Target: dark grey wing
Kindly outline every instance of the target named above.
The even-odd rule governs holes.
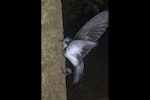
[[[108,19],[109,21],[108,14],[108,10],[104,11],[100,13],[94,17],[83,26],[79,31],[74,38],[74,40],[84,40],[97,41],[106,30],[108,26]]]
[[[85,41],[84,43],[85,45],[83,47],[81,52],[83,53],[81,53],[82,57],[83,57],[89,53],[97,44],[96,42],[89,41]],[[82,41],[83,41],[83,40],[82,39]]]

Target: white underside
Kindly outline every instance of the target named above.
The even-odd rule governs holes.
[[[81,56],[82,49],[85,44],[86,43],[85,42],[81,41],[82,40],[75,40],[73,41],[69,44],[69,45],[66,50],[66,53],[64,54],[67,59],[72,63],[74,67],[78,65],[79,63],[78,59],[76,57],[77,55]],[[86,41],[87,44],[88,42],[88,44],[97,45],[95,44],[97,43],[93,42]]]
[[[78,54],[81,55],[81,49],[75,46],[72,46],[70,50],[70,48],[67,48],[65,55],[66,58],[72,63],[74,67],[78,65],[79,63],[78,59],[76,57]]]

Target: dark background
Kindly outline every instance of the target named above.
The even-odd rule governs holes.
[[[78,84],[74,86],[75,85],[72,85],[73,74],[66,77],[67,83],[67,96],[68,100],[108,100],[108,28],[107,30],[99,40],[99,43],[89,54],[85,56],[84,60],[85,64],[84,71],[85,75],[81,82]],[[74,36],[85,23],[93,17],[99,13],[107,9],[108,9],[108,0],[62,0],[63,16],[63,17],[64,37],[68,37],[73,38]],[[71,63],[67,60],[66,61],[66,67],[70,67],[71,68],[73,67]]]
[[[17,1],[0,1],[4,4],[8,4],[4,8],[2,5],[1,32],[2,32],[1,37],[1,46],[2,50],[1,54],[1,62],[2,67],[1,68],[2,72],[1,79],[2,88],[1,89],[3,98],[13,98],[16,100],[41,100],[41,51],[41,0],[23,1],[22,2],[15,0]],[[147,12],[149,12],[149,8],[148,2],[134,1],[129,1],[131,2],[117,0],[113,1],[109,1],[110,24],[109,28],[111,32],[109,34],[109,98],[116,100],[141,99],[145,99],[149,98],[149,93],[144,91],[149,87],[148,81],[149,77],[147,68],[147,60],[145,59],[149,51],[146,52],[148,45],[149,36],[147,36],[147,25],[149,17]],[[90,100],[94,100],[94,94],[103,97],[99,95],[105,92],[98,88],[101,84],[94,86],[97,87],[97,90],[89,88],[87,81],[84,81],[83,87],[86,88],[91,89],[91,91],[86,90],[82,92],[81,89],[84,90],[83,88],[77,89],[78,93],[73,92],[74,94],[69,97],[73,99],[78,98],[77,100],[84,100],[80,97],[83,97]],[[68,10],[64,10],[70,12],[71,15],[79,7],[74,3],[79,3],[88,1],[90,0],[81,0],[83,1],[75,0],[63,0],[61,1],[72,2],[74,6],[72,6],[73,10],[71,12]],[[105,5],[99,4],[98,6],[104,9],[108,8],[107,2]],[[79,19],[77,23],[79,23],[86,18],[94,15],[87,16],[83,13],[84,18],[80,21]],[[66,31],[64,28],[65,35],[70,35]],[[103,41],[102,38],[105,37],[105,33],[100,40]],[[75,24],[73,19],[70,23]],[[69,21],[64,21],[65,25],[70,26],[65,23]],[[70,6],[63,5],[63,8]],[[91,83],[95,84],[95,78],[93,78],[94,82]],[[66,19],[70,20],[66,14]],[[86,77],[86,79],[90,81],[90,78]],[[94,63],[98,62],[96,58]],[[95,0],[91,0],[91,2],[95,2]],[[78,95],[77,97],[75,97],[75,94]],[[79,97],[79,93],[82,93]],[[91,96],[87,95],[91,93]],[[102,100],[101,98],[97,100]],[[91,97],[92,99],[88,98]]]

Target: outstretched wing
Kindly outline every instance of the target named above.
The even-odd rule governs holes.
[[[74,40],[84,40],[97,41],[106,30],[108,26],[108,19],[109,21],[108,14],[108,10],[104,11],[100,13],[94,17],[83,26],[79,31],[74,38]]]

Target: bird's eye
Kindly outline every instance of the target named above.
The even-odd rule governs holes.
[[[69,42],[69,40],[66,40],[65,43],[68,44]]]
[[[69,43],[69,41],[66,41],[66,43]]]

